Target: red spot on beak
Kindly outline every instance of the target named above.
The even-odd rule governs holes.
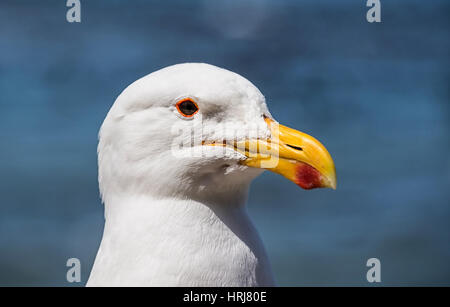
[[[296,175],[295,180],[296,184],[300,186],[302,188],[307,190],[322,187],[321,177],[322,177],[320,173],[316,169],[309,165],[304,163],[299,162],[297,166],[296,167],[295,173]]]

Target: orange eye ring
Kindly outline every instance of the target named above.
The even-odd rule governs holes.
[[[185,98],[183,99],[182,99],[176,103],[176,107],[179,113],[184,117],[193,117],[199,110],[199,108],[197,104],[190,98]]]

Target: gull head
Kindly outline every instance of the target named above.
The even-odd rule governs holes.
[[[132,83],[120,94],[111,108],[100,129],[98,150],[100,191],[105,202],[112,196],[143,195],[150,194],[155,197],[226,198],[232,195],[242,195],[247,190],[251,180],[266,169],[280,174],[305,189],[324,187],[336,188],[336,177],[334,163],[329,153],[318,140],[302,132],[280,125],[270,114],[263,95],[251,82],[236,73],[207,64],[187,63],[170,66],[152,73]]]

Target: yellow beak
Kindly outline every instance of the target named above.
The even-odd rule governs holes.
[[[237,142],[234,145],[235,150],[243,154],[248,158],[241,163],[251,167],[268,169],[285,177],[305,189],[310,189],[322,187],[326,187],[336,189],[336,176],[335,167],[332,159],[326,148],[317,140],[311,136],[296,130],[281,125],[266,116],[265,120],[271,131],[271,138],[266,140],[258,139],[253,139]]]

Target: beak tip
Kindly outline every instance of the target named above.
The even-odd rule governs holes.
[[[336,173],[334,170],[330,175],[326,176],[323,176],[324,180],[323,180],[324,182],[323,187],[328,188],[332,188],[330,189],[336,190],[337,188],[337,184]]]
[[[330,179],[330,188],[332,188],[334,190],[338,189],[337,188],[337,181],[336,174],[334,171],[333,174],[331,178]]]
[[[329,181],[322,186],[322,187],[327,188],[331,188],[329,189],[336,190],[337,188],[337,186],[336,181],[331,181],[331,180]]]

